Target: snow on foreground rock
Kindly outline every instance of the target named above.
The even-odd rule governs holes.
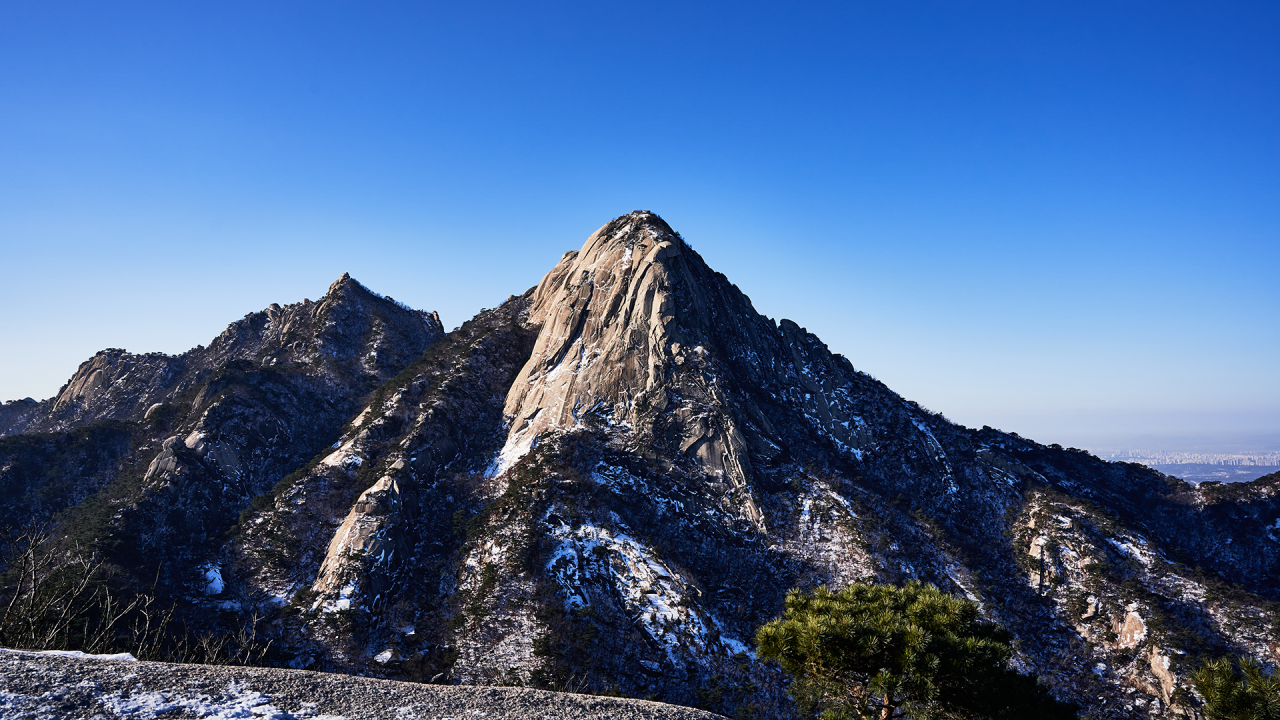
[[[568,720],[713,720],[722,716],[698,710],[647,701],[579,695],[513,688],[433,686],[304,671],[123,661],[76,655],[0,651],[0,717],[12,720],[115,718],[206,718],[210,719],[255,718],[262,720],[357,720],[394,717],[402,720],[480,717],[493,719]]]

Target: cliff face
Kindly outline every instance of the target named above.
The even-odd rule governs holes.
[[[200,573],[216,568],[227,585],[196,606],[269,618],[276,663],[436,682],[514,684],[654,697],[744,716],[793,716],[781,674],[750,652],[755,628],[778,614],[788,588],[921,579],[973,600],[1018,637],[1017,663],[1097,718],[1171,714],[1178,708],[1188,668],[1214,654],[1239,651],[1272,663],[1279,643],[1270,605],[1280,592],[1280,541],[1275,476],[1242,485],[1193,487],[1140,466],[1120,464],[993,430],[963,428],[897,395],[792,321],[773,322],[655,215],[638,211],[609,222],[561,260],[537,287],[441,337],[437,320],[378,297],[344,277],[322,300],[246,316],[210,345],[177,358],[101,354],[51,402],[5,405],[0,419],[14,427],[67,428],[62,435],[0,438],[0,459],[21,441],[27,460],[10,462],[30,486],[77,488],[48,496],[72,507],[62,527],[113,542],[115,557],[140,567],[163,550],[167,577],[198,597]],[[129,428],[124,446],[106,443],[74,484],[40,475],[38,457],[75,465],[54,440],[89,431],[107,417]]]
[[[879,404],[884,399],[902,403],[878,382],[854,371],[848,361],[831,354],[819,340],[788,320],[779,325],[755,312],[748,298],[723,276],[713,271],[656,215],[636,212],[609,223],[591,236],[580,252],[567,254],[535,290],[528,320],[541,328],[534,353],[509,393],[504,411],[512,418],[511,433],[502,456],[506,463],[526,452],[540,432],[576,427],[591,415],[624,429],[628,449],[667,463],[691,464],[719,479],[733,494],[732,506],[761,533],[767,531],[752,492],[779,481],[776,471],[804,452],[830,452],[851,463],[877,444],[876,430],[859,413],[896,414]],[[913,439],[920,430],[908,425],[906,434]]]
[[[580,252],[567,254],[535,290],[529,318],[541,328],[533,354],[509,392],[504,410],[514,421],[502,458],[507,463],[525,453],[542,432],[572,428],[591,415],[631,430],[636,447],[667,461],[685,454],[740,495],[735,505],[745,520],[758,524],[762,517],[746,491],[752,468],[741,421],[728,406],[736,379],[727,363],[728,353],[765,332],[765,321],[753,312],[743,296],[707,268],[659,218],[645,214],[612,222],[593,234]]]

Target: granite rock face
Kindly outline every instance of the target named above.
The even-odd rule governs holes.
[[[100,353],[52,400],[1,407],[0,478],[16,491],[5,513],[66,511],[59,527],[102,543],[122,567],[150,575],[163,554],[162,576],[195,614],[266,619],[274,664],[439,683],[508,684],[652,697],[744,717],[794,717],[784,676],[751,654],[754,630],[780,612],[787,589],[920,579],[972,600],[1018,637],[1016,664],[1098,719],[1183,713],[1187,670],[1206,657],[1231,652],[1280,662],[1272,602],[1280,598],[1280,475],[1241,484],[1192,486],[1144,467],[1105,462],[1082,451],[1042,445],[1008,432],[962,427],[896,394],[792,321],[765,318],[656,214],[637,211],[609,222],[557,263],[537,287],[443,335],[437,319],[375,295],[344,276],[322,299],[248,315],[208,346],[177,357]],[[205,598],[193,590],[209,567],[218,568],[226,587]]]
[[[726,362],[735,345],[749,343],[765,331],[766,321],[754,313],[741,293],[717,276],[656,216],[642,213],[609,223],[591,236],[581,251],[567,254],[535,290],[528,321],[541,327],[532,356],[513,385],[504,409],[514,422],[503,455],[507,462],[525,453],[542,432],[572,428],[593,414],[633,429],[637,440],[659,454],[687,454],[738,492],[744,491],[752,469],[739,418],[726,407],[735,377]],[[762,516],[745,494],[740,505],[745,519],[758,524]]]
[[[636,450],[674,462],[687,458],[731,487],[743,517],[764,533],[763,517],[751,494],[753,481],[762,480],[790,458],[789,444],[798,438],[854,460],[876,443],[875,433],[859,413],[854,397],[884,390],[796,324],[785,320],[779,325],[757,313],[746,296],[720,274],[713,271],[658,216],[641,211],[618,219],[594,232],[580,252],[568,253],[535,290],[528,321],[541,327],[535,351],[508,396],[505,411],[512,419],[511,434],[503,454],[507,462],[525,452],[541,432],[573,428],[593,414],[628,429]]]

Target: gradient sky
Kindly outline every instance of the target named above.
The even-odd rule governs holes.
[[[621,3],[89,2],[2,0],[0,10],[0,399],[52,396],[81,362],[103,347],[176,353],[210,340],[230,321],[269,305],[319,297],[344,270],[380,293],[441,314],[448,328],[534,284],[561,256],[609,219],[636,208],[657,211],[773,318],[791,317],[900,393],[967,425],[988,424],[1048,442],[1084,445],[1093,436],[1280,432],[1280,3],[1128,2]]]

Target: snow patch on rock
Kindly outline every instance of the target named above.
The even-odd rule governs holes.
[[[550,535],[559,542],[546,566],[564,592],[566,610],[581,609],[591,604],[588,588],[593,585],[614,588],[621,597],[633,619],[664,648],[673,665],[681,650],[690,650],[699,655],[713,654],[730,655],[749,651],[745,644],[724,634],[718,619],[696,605],[695,596],[700,593],[685,582],[683,578],[653,554],[651,550],[622,529],[616,530],[593,524],[584,524],[575,529],[564,523],[549,522]]]

